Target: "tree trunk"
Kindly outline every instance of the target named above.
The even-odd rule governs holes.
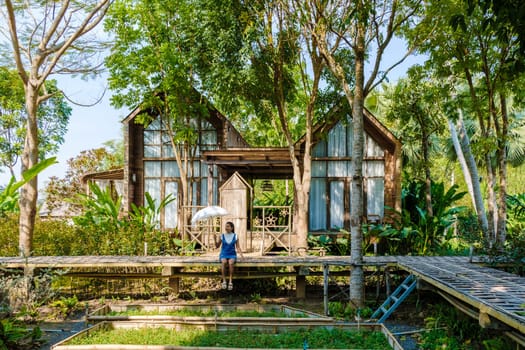
[[[38,181],[37,176],[21,187],[19,203],[20,209],[19,226],[19,255],[28,257],[32,254],[32,245],[38,195],[37,185]],[[25,86],[27,117],[26,135],[24,148],[22,155],[22,173],[37,164],[38,160],[38,129],[37,120],[38,98],[38,86],[33,86],[31,79]]]
[[[452,139],[463,173],[472,201],[474,207],[476,211],[478,222],[481,228],[484,237],[488,237],[489,228],[488,227],[488,222],[481,191],[480,180],[476,162],[475,161],[470,145],[470,141],[465,129],[461,110],[459,110],[458,128],[460,131],[460,138],[458,139],[457,133],[452,121],[448,120]]]
[[[351,238],[351,255],[352,269],[350,281],[350,301],[357,307],[364,307],[364,274],[362,265],[363,261],[363,244],[362,219],[364,215],[363,204],[363,173],[362,168],[364,153],[364,131],[363,120],[364,98],[364,76],[365,54],[365,39],[366,31],[365,24],[360,21],[356,24],[356,36],[354,49],[355,59],[355,84],[352,111],[353,136],[352,155],[352,179],[350,220]],[[363,11],[363,5],[359,1],[357,5],[359,11]]]
[[[496,233],[496,242],[499,247],[503,247],[506,240],[507,204],[506,205],[507,189],[507,154],[506,152],[508,132],[508,119],[506,99],[505,93],[501,92],[500,95],[501,123],[501,127],[499,131],[498,142],[498,150],[497,154],[498,158],[499,178],[498,217],[498,223]]]
[[[429,163],[430,165],[429,156],[429,136],[427,132],[427,125],[420,125],[422,132],[422,142],[423,160],[425,176],[425,199],[426,209],[429,216],[433,218],[432,197],[432,184],[430,168]]]

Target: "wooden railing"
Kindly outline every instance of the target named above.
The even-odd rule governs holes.
[[[257,248],[258,244],[260,254],[263,255],[267,254],[275,248],[282,248],[290,255],[292,251],[292,210],[291,206],[253,206],[250,232],[251,232],[252,247]]]
[[[215,244],[214,237],[216,234],[221,232],[221,222],[219,217],[211,218],[201,221],[196,225],[191,225],[191,218],[196,212],[205,206],[186,206],[182,208],[182,235],[181,233],[182,250],[184,253],[205,252],[215,249]]]

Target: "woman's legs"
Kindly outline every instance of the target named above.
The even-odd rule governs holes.
[[[234,268],[235,259],[228,259],[229,269],[229,283],[232,284],[232,280],[233,276]]]
[[[222,284],[222,288],[225,289],[226,287],[226,275],[225,271],[227,267],[227,264],[229,259],[223,258],[221,260],[221,268]]]

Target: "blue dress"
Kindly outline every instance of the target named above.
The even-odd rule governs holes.
[[[236,259],[237,257],[235,245],[237,240],[237,236],[234,232],[234,234],[233,238],[230,243],[227,242],[225,237],[224,234],[221,234],[221,249],[219,257],[220,260],[225,258],[226,259]]]

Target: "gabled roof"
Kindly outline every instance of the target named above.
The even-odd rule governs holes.
[[[212,124],[217,130],[223,127],[228,130],[229,133],[234,134],[237,139],[248,146],[248,144],[242,136],[229,120],[208,101],[209,100],[194,88],[192,90],[193,92],[190,97],[192,103],[201,104],[207,108],[209,117],[210,118],[205,119]],[[142,105],[139,105],[126,116],[121,122],[124,124],[128,124],[132,122],[137,116],[143,113],[147,112]]]
[[[399,139],[374,116],[371,112],[364,108],[363,113],[363,121],[364,131],[370,135],[380,145],[393,153],[399,152],[401,148],[401,143]],[[323,119],[323,121],[314,125],[313,132],[313,143],[315,144],[318,140],[338,123],[342,118],[352,114],[345,99],[343,99],[327,113],[327,117]],[[296,141],[296,147],[302,148],[305,141],[305,135]]]

